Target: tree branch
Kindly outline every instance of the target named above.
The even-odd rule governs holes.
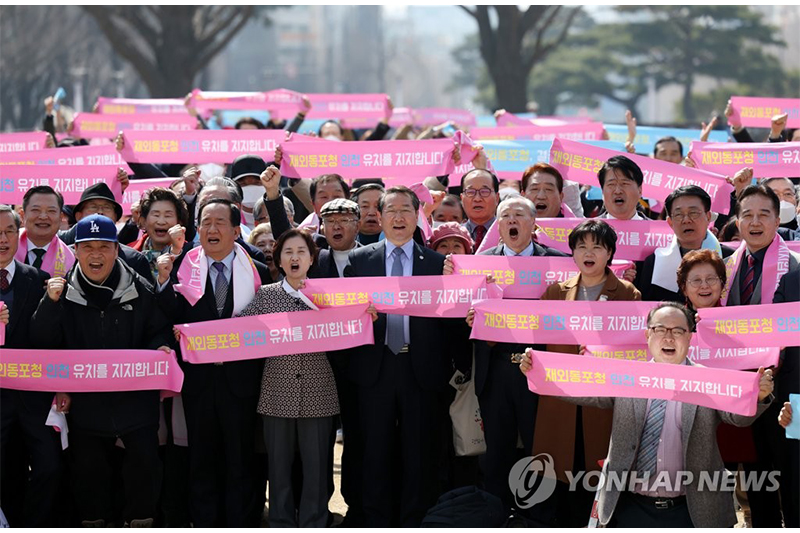
[[[523,63],[529,72],[535,64],[542,60],[556,47],[564,41],[575,18],[582,8],[580,6],[573,9],[569,14],[558,36],[545,46],[541,46],[541,38],[545,33],[543,28],[537,36],[537,40],[532,53],[528,60]],[[546,22],[545,27],[552,22],[554,16],[552,13]]]
[[[458,7],[459,7],[463,10],[468,14],[477,20],[478,18],[477,13],[472,11],[467,7],[463,5],[459,5]]]
[[[206,50],[200,53],[199,59],[196,64],[203,65],[207,65],[232,39],[248,22],[253,12],[253,6],[247,6],[240,11],[241,19],[232,27],[226,33],[220,32],[222,36],[217,40],[215,44],[208,46]]]

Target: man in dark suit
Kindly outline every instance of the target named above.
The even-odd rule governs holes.
[[[190,518],[196,527],[253,527],[255,518],[259,513],[252,507],[256,506],[254,460],[256,410],[264,360],[249,360],[236,362],[204,364],[182,364],[185,376],[182,392],[188,433],[190,472]],[[158,275],[159,303],[173,323],[190,323],[229,318],[246,305],[256,292],[252,288],[248,301],[238,301],[234,296],[234,283],[247,283],[239,276],[237,255],[244,251],[235,245],[239,234],[240,211],[232,202],[224,199],[212,199],[199,206],[199,233],[208,273],[202,297],[193,305],[173,287],[179,281],[176,274],[188,251],[178,258],[166,254],[158,258]],[[253,262],[263,285],[271,282],[269,271],[264,264]]]
[[[518,368],[512,359],[512,354],[521,354],[526,346],[515,344],[474,341],[475,361],[474,376],[476,394],[479,398],[487,448],[482,468],[486,490],[501,498],[509,512],[515,506],[508,484],[509,471],[517,459],[517,440],[520,435],[524,446],[524,455],[529,455],[533,447],[533,442],[538,396],[530,391],[523,376],[519,375]],[[536,207],[528,198],[514,197],[501,202],[497,211],[498,227],[503,243],[484,251],[479,255],[512,256],[567,256],[562,252],[540,245],[533,241],[532,234],[535,225]]]
[[[624,156],[614,156],[604,163],[598,173],[598,178],[602,191],[604,212],[598,218],[625,220],[647,220],[648,218],[638,211],[642,196],[643,174],[639,166],[630,159]]]
[[[73,210],[76,221],[80,221],[83,217],[95,214],[100,214],[108,217],[116,223],[122,217],[123,211],[122,206],[116,201],[107,183],[97,183],[84,190],[78,203]],[[152,282],[152,276],[148,262],[143,254],[123,244],[119,244],[119,257],[136,272],[149,282]],[[68,230],[60,230],[57,235],[66,244],[74,244],[75,239],[76,225]]]
[[[436,456],[439,427],[438,395],[447,384],[450,369],[444,355],[448,335],[441,330],[445,322],[440,319],[380,314],[374,325],[375,344],[358,347],[351,352],[348,371],[349,378],[357,384],[361,426],[364,438],[363,466],[364,476],[364,509],[367,527],[386,527],[392,525],[393,488],[399,486],[400,525],[418,527],[425,513],[436,501]],[[419,199],[409,188],[398,186],[387,190],[380,203],[385,240],[351,251],[345,277],[370,276],[442,275],[444,257],[415,243],[413,239],[419,208]],[[400,450],[402,471],[401,480],[393,480],[395,442]]]
[[[711,199],[707,192],[697,185],[687,185],[678,188],[669,195],[665,201],[665,208],[668,223],[675,233],[675,239],[671,245],[657,249],[643,261],[637,263],[634,285],[640,290],[644,301],[673,301],[684,302],[684,296],[678,288],[676,272],[683,256],[690,251],[707,247],[713,250],[717,249],[718,241],[707,229],[711,221]],[[719,250],[723,259],[735,251],[731,248],[720,245]]]
[[[0,389],[0,491],[3,511],[12,527],[55,527],[55,508],[61,470],[61,445],[59,435],[52,427],[44,426],[53,400],[54,393]],[[0,300],[3,304],[0,313],[0,320],[5,328],[4,349],[30,349],[30,320],[44,294],[48,274],[14,259],[17,250],[21,221],[19,215],[9,206],[0,204]],[[20,439],[25,453],[23,462],[12,456],[12,439]]]

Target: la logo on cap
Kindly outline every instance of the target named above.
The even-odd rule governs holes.
[[[90,233],[98,233],[100,232],[100,228],[99,227],[94,221],[90,221]]]

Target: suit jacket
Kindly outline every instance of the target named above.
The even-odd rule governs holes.
[[[409,317],[410,355],[415,378],[422,389],[438,390],[447,385],[450,375],[451,367],[445,356],[448,335],[446,330],[451,327],[452,322],[437,318]],[[375,344],[354,348],[351,354],[347,371],[348,377],[362,387],[369,387],[377,382],[383,360],[387,322],[385,314],[380,313],[378,319],[373,325]],[[355,249],[349,253],[349,262],[344,271],[345,277],[386,277],[386,240],[377,243]],[[415,242],[414,247],[412,276],[441,275],[443,271],[444,256],[421,246]]]
[[[741,268],[746,265],[746,261],[742,260],[738,268],[733,274],[734,277],[730,287],[730,293],[727,301],[726,306],[735,306],[742,305],[741,300],[741,292],[739,280]],[[749,305],[756,305],[761,304],[761,291],[764,274],[762,270],[762,274],[759,278],[754,289]],[[789,269],[787,273],[796,270],[800,267],[800,255],[790,251],[789,262]],[[726,265],[733,260],[733,256],[726,258]],[[771,302],[762,302],[766,304]]]
[[[10,287],[13,292],[13,300],[9,308],[9,322],[6,326],[3,348],[12,349],[26,349],[32,347],[31,338],[35,333],[30,330],[31,319],[37,307],[45,292],[45,285],[50,274],[15,260],[15,272]],[[40,413],[45,419],[49,411],[54,396],[53,392],[19,391],[8,389],[0,389],[2,396],[1,402],[19,401],[28,411]]]
[[[636,263],[636,277],[633,283],[641,293],[643,301],[676,301],[681,303],[685,303],[685,296],[681,293],[675,293],[657,285],[652,284],[652,278],[654,270],[655,258],[655,253],[651,253],[645,260]],[[735,250],[725,245],[721,245],[722,259],[726,258],[733,254]]]
[[[492,353],[499,353],[503,355],[509,355],[513,353],[522,353],[529,345],[505,343],[498,343],[492,346],[484,341],[473,341],[475,361],[473,371],[475,382],[475,391],[479,397],[488,378],[490,358]],[[549,247],[544,247],[534,242],[533,245],[533,256],[567,256],[567,254]],[[502,244],[486,250],[478,255],[486,255],[503,256],[503,246]],[[541,345],[538,349],[542,349]]]
[[[258,396],[263,368],[263,359],[258,359],[226,363],[220,367],[212,363],[206,364],[196,364],[186,363],[179,358],[185,377],[181,394],[187,397],[202,394],[209,394],[212,386],[216,369],[225,373],[231,392],[238,397]],[[176,260],[173,269],[173,276],[164,290],[157,294],[159,304],[173,324],[192,323],[219,319],[214,291],[209,275],[203,297],[192,307],[184,296],[174,291],[173,285],[177,282],[177,272],[185,254]],[[260,276],[262,286],[272,282],[268,269],[265,265],[254,260],[254,264]],[[233,292],[231,284],[222,318],[231,318],[233,313]],[[236,279],[232,277],[232,284],[238,283]],[[176,352],[181,353],[178,346]]]
[[[569,482],[564,472],[572,470],[574,462],[577,412],[577,406],[563,401],[558,397],[540,396],[538,405],[534,437],[533,454],[548,453],[553,457],[557,476],[560,481]],[[587,471],[598,470],[598,462],[606,457],[611,433],[612,415],[609,411],[585,406],[582,413],[583,443],[585,467]],[[641,294],[631,283],[619,279],[607,268],[608,277],[599,296],[611,301],[641,301]],[[551,285],[540,300],[577,301],[580,279],[580,274],[564,282]],[[574,345],[547,345],[546,351],[577,354],[579,347]]]
[[[787,347],[782,354],[781,363],[775,377],[775,395],[780,403],[789,401],[789,393],[800,393],[800,347]],[[800,269],[796,269],[785,274],[781,279],[773,299],[773,303],[800,302]]]
[[[759,402],[755,416],[743,416],[682,402],[681,410],[684,469],[693,473],[693,481],[685,487],[688,510],[694,526],[711,528],[732,527],[737,521],[730,491],[713,491],[704,486],[704,490],[698,490],[701,475],[725,479],[725,470],[717,444],[717,428],[721,422],[743,427],[751,424],[772,404]],[[564,400],[575,404],[613,410],[613,426],[607,460],[609,476],[615,475],[620,479],[634,468],[644,426],[648,400],[635,398],[584,397],[580,398],[564,398]],[[619,484],[607,483],[601,488],[598,507],[600,524],[607,525],[612,516],[620,495]]]

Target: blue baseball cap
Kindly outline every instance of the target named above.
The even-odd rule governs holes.
[[[109,218],[98,214],[94,214],[83,218],[77,223],[75,239],[75,243],[98,240],[101,241],[117,242],[117,231],[115,223]]]

